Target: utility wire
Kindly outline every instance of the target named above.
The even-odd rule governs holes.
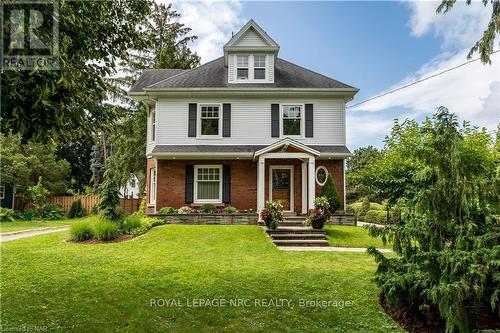
[[[479,58],[475,58],[459,65],[452,67],[442,71],[421,79],[394,89],[379,95],[372,97],[360,102],[353,105],[348,106],[345,108],[350,108],[355,107],[368,102],[385,96],[401,90],[422,82],[451,71],[459,68],[476,61],[481,59]],[[491,53],[492,54],[499,52],[500,52],[500,50],[496,50]]]

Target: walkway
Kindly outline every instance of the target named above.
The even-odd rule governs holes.
[[[366,252],[367,248],[347,247],[315,246],[278,246],[279,249],[285,251],[315,251],[336,252]],[[390,249],[378,248],[379,251],[383,253],[387,253],[394,252]]]
[[[6,233],[0,234],[0,243],[16,240],[26,238],[47,234],[58,232],[66,231],[69,230],[69,227],[55,227],[51,228],[40,229],[24,231],[19,231],[8,233]]]

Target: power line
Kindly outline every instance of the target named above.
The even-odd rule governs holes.
[[[459,68],[476,61],[481,59],[480,58],[477,58],[470,60],[461,64],[447,69],[429,76],[410,83],[394,89],[379,95],[370,98],[360,102],[353,105],[348,106],[345,108],[350,108],[355,107],[368,102],[385,96],[401,90],[422,82],[451,71]],[[491,53],[492,54],[499,52],[500,52],[500,50],[496,50]]]

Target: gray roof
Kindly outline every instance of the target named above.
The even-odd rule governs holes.
[[[266,147],[269,145],[156,145],[152,152],[153,154],[158,153],[229,153],[233,152],[238,153],[253,153]],[[306,145],[309,147],[323,153],[328,153],[349,154],[351,153],[347,147],[342,145]]]
[[[147,87],[153,84],[178,74],[187,70],[179,69],[147,69],[143,71],[143,72],[133,85],[129,92],[143,92],[143,88]]]
[[[158,73],[158,71],[175,71],[173,70],[150,70],[144,71],[130,91],[133,92],[139,92],[146,88],[153,89],[186,88],[216,88],[239,87],[257,87],[280,88],[345,88],[356,89],[356,88],[284,60],[277,57],[275,64],[275,82],[271,84],[229,84],[227,81],[227,68],[224,64],[224,56],[190,70],[177,70],[176,75],[172,75],[170,72]]]

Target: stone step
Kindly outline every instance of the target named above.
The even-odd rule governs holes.
[[[290,222],[286,221],[288,222],[282,221],[284,222],[279,223],[279,226],[303,226],[305,225],[301,222]]]
[[[267,233],[271,235],[274,234],[280,234],[293,233],[298,234],[296,233],[303,234],[319,234],[326,235],[325,231],[321,229],[313,229],[309,227],[301,226],[279,226],[277,229],[273,230],[266,230]]]
[[[274,244],[278,246],[329,246],[329,244],[327,240],[273,240]]]
[[[320,233],[276,233],[271,236],[273,240],[321,240],[325,240],[325,235]]]
[[[283,220],[293,220],[293,221],[297,220],[301,220],[301,221],[305,219],[305,216],[288,216],[284,215],[283,218]]]

